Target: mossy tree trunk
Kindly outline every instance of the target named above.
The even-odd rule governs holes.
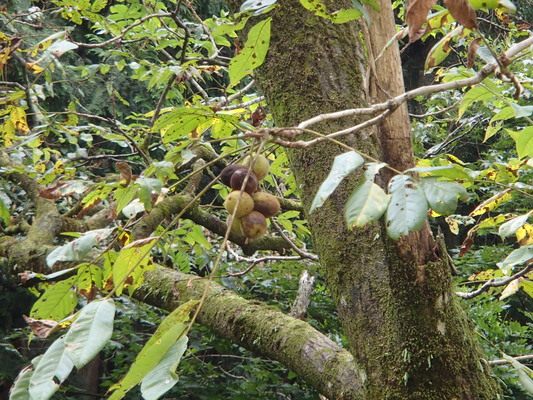
[[[338,307],[338,312],[355,357],[363,371],[365,399],[497,399],[499,392],[479,349],[473,328],[452,293],[449,266],[440,257],[440,253],[427,227],[395,243],[387,238],[383,225],[376,224],[352,231],[348,230],[344,221],[344,203],[359,178],[354,176],[341,185],[319,211],[307,216],[326,281]],[[356,24],[335,25],[304,10],[297,0],[280,0],[273,13],[271,46],[265,63],[256,73],[256,78],[266,98],[278,126],[293,126],[305,119],[323,113],[361,106],[372,100],[383,99],[404,89],[397,77],[382,76],[390,68],[401,70],[398,52],[387,54],[387,68],[376,67],[371,75],[374,82],[368,91],[364,79],[367,65]],[[356,134],[345,139],[346,143],[363,152],[380,158],[402,169],[413,164],[408,117],[405,110],[400,110],[393,120],[383,123],[375,131]],[[335,156],[345,151],[338,145],[328,143],[301,150],[291,150],[288,156],[300,188],[303,206],[308,211],[314,195],[330,169]],[[369,53],[377,51],[394,30],[391,15],[390,3],[382,2],[382,11],[372,15],[379,30],[372,29],[369,36],[379,40],[366,43]],[[355,121],[349,118],[341,121],[328,121],[313,129],[326,133],[352,126]],[[349,1],[326,1],[330,10],[352,7]]]

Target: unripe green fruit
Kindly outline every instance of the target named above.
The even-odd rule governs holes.
[[[242,236],[244,235],[241,228],[241,219],[236,217],[233,220],[230,231],[235,235]]]
[[[228,194],[227,198],[224,202],[224,208],[232,215],[236,207],[237,209],[235,216],[237,217],[241,217],[249,213],[253,210],[254,204],[252,197],[246,192],[242,192],[242,197],[241,195],[241,191],[237,190]]]
[[[254,211],[257,211],[264,215],[265,219],[271,217],[275,215],[279,212],[281,207],[279,202],[277,198],[271,194],[266,192],[258,192],[254,194],[253,193],[252,198],[254,202]]]
[[[268,173],[270,164],[268,159],[264,156],[260,154],[256,158],[253,166],[252,171],[256,176],[258,180],[262,180]],[[245,166],[250,167],[251,163],[255,156],[249,157],[251,156],[247,156],[242,160],[241,164]]]
[[[233,190],[241,190],[244,181],[247,175],[248,177],[244,191],[251,195],[257,190],[258,186],[258,181],[256,176],[251,171],[248,175],[249,168],[243,169],[237,169],[232,175],[230,181],[230,185]]]
[[[256,211],[253,211],[246,215],[241,218],[241,228],[243,233],[247,238],[252,239],[256,239],[262,237],[267,231],[267,225],[266,218],[260,213]]]
[[[238,164],[234,164],[226,167],[222,170],[220,175],[220,179],[223,184],[227,186],[230,186],[230,181],[233,174],[236,170],[242,169],[247,170],[247,167],[243,165]]]

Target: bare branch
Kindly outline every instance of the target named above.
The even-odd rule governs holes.
[[[508,364],[511,362],[509,360],[505,359],[499,359],[495,360],[492,360],[488,361],[489,365],[493,366],[504,365]],[[533,353],[528,355],[519,356],[515,357],[511,357],[515,360],[520,362],[525,361],[532,360],[533,358]]]
[[[456,295],[463,299],[471,299],[479,295],[484,292],[493,287],[498,287],[505,286],[517,279],[527,274],[533,267],[533,263],[529,263],[525,268],[513,275],[507,278],[491,279],[484,284],[476,290],[471,292],[456,292]]]

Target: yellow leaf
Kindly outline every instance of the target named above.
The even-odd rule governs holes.
[[[519,228],[515,233],[516,237],[522,247],[523,246],[533,244],[533,226],[530,224],[525,223],[521,228]]]
[[[15,129],[19,134],[26,135],[29,131],[29,127],[27,122],[25,110],[20,107],[14,107],[11,112],[9,119],[13,122]]]
[[[500,205],[510,200],[512,197],[511,192],[510,194],[511,189],[507,189],[500,192],[490,198],[477,206],[468,216],[475,216],[482,215],[495,209]]]
[[[25,65],[27,69],[31,71],[34,74],[38,74],[44,71],[44,68],[41,67],[37,64],[30,63],[26,63]]]

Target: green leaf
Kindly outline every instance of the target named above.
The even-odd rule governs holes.
[[[511,107],[513,108],[515,116],[515,118],[520,118],[530,116],[533,112],[533,106],[521,106],[517,104],[513,103],[511,103]]]
[[[152,208],[152,193],[157,195],[161,193],[162,183],[159,179],[153,178],[139,177],[136,182],[140,185],[140,189],[138,194],[139,198],[142,202],[145,208],[145,210],[150,211]]]
[[[457,208],[458,198],[464,198],[468,196],[465,188],[460,184],[456,182],[444,181],[439,181],[435,178],[425,178],[420,181],[420,185],[424,191],[426,197],[428,201],[430,208],[436,212],[443,215],[449,215],[455,212],[456,208]]]
[[[268,11],[276,4],[277,0],[247,0],[242,4],[240,8],[240,12],[249,12],[253,15],[259,15],[264,13]]]
[[[25,368],[20,372],[15,381],[11,389],[10,393],[9,400],[28,400],[30,397],[29,393],[29,389],[30,381],[33,375],[33,369],[31,366]]]
[[[506,130],[509,135],[515,140],[517,153],[520,159],[526,157],[533,157],[533,126],[528,126],[522,130],[517,132],[516,131]]]
[[[187,336],[183,336],[170,348],[155,368],[145,376],[141,383],[141,392],[144,400],[156,400],[173,387],[178,382],[179,378],[176,373],[177,367],[181,359],[187,348],[188,338]]]
[[[418,167],[410,168],[404,172],[414,172],[422,174],[426,176],[445,177],[451,179],[471,180],[472,179],[468,173],[462,167],[455,165],[446,165],[448,166],[425,167]]]
[[[504,271],[507,276],[511,269],[511,268],[517,265],[523,264],[530,261],[533,257],[533,245],[529,245],[527,246],[523,246],[515,250],[508,255],[503,262],[497,263],[498,267]]]
[[[51,267],[58,261],[64,262],[65,261],[79,261],[99,242],[108,237],[114,230],[114,228],[108,229],[99,229],[86,232],[80,237],[62,246],[60,246],[55,249],[47,256],[46,260],[49,267]]]
[[[332,13],[328,12],[326,7],[323,3],[316,0],[300,0],[300,2],[303,6],[303,7],[312,12],[316,15],[327,19],[334,23],[340,24],[343,23],[358,19],[362,14],[361,12],[355,9],[349,9],[339,10]]]
[[[149,237],[149,238],[138,240],[123,248],[118,255],[113,266],[113,279],[116,289],[116,293],[119,297],[126,286],[130,287],[131,294],[135,288],[139,286],[142,281],[142,275],[146,270],[150,261],[149,252],[153,245],[152,242],[158,239],[157,237]]]
[[[321,207],[325,201],[333,192],[346,176],[362,166],[365,160],[357,153],[352,151],[336,156],[331,171],[326,179],[319,188],[317,193],[314,198],[309,212],[311,213],[317,208]]]
[[[512,357],[511,357],[503,353],[503,357],[518,371],[519,377],[520,382],[527,393],[533,396],[533,371],[525,365],[521,363]]]
[[[86,365],[96,356],[109,340],[113,331],[113,323],[115,312],[115,306],[112,298],[100,301],[93,301],[82,308],[78,316],[71,326],[65,337],[66,350],[74,365],[79,369]]]
[[[75,293],[72,289],[76,279],[76,275],[63,281],[58,282],[48,288],[34,304],[30,313],[30,317],[36,319],[48,319],[56,321],[60,321],[72,312],[77,305],[77,297]]]
[[[423,190],[419,188],[410,176],[406,175],[396,175],[391,180],[389,184],[389,191],[391,198],[386,214],[386,228],[389,236],[394,239],[398,239],[400,236],[405,235],[422,227],[426,219],[428,208],[427,201]]]
[[[469,90],[464,96],[459,107],[458,112],[459,119],[464,113],[474,102],[491,100],[494,98],[494,94],[487,87],[483,85],[478,85]]]
[[[187,135],[194,130],[200,125],[211,119],[215,118],[215,113],[208,107],[182,107],[162,114],[155,123],[153,130],[160,131],[163,137],[163,143],[168,143],[173,142]]]
[[[269,48],[270,40],[271,18],[268,18],[258,23],[250,29],[247,40],[244,47],[238,55],[231,60],[228,71],[230,79],[230,86],[233,86],[239,83],[241,79],[250,74],[263,63]]]
[[[61,383],[68,377],[74,366],[74,364],[65,350],[64,336],[54,341],[40,360],[30,379],[29,392],[32,400],[48,400],[58,390]]]
[[[119,383],[111,387],[112,393],[108,400],[118,400],[124,397],[124,395],[136,385],[140,383],[161,361],[170,349],[184,333],[187,328],[186,323],[189,319],[190,314],[199,302],[192,299],[175,310],[164,319],[155,332],[137,356],[135,361],[126,375]]]
[[[521,228],[527,221],[531,213],[531,212],[514,218],[501,225],[498,232],[499,236],[503,239],[511,235],[515,234],[517,230]]]
[[[6,226],[10,223],[10,211],[8,207],[7,208],[3,200],[3,199],[0,198],[0,217]]]
[[[361,227],[367,224],[378,220],[383,215],[386,210],[390,200],[390,196],[385,193],[378,185],[369,180],[365,180],[362,184],[355,189],[349,197],[345,207],[345,217],[349,228]]]
[[[450,45],[455,36],[460,35],[463,31],[463,26],[459,26],[451,31],[432,47],[428,53],[425,64],[425,71],[433,68],[443,62],[450,54],[452,49]]]
[[[114,194],[114,197],[116,201],[116,214],[118,215],[122,210],[126,206],[133,200],[136,195],[138,190],[138,185],[131,184],[125,187],[121,187],[117,188]]]

